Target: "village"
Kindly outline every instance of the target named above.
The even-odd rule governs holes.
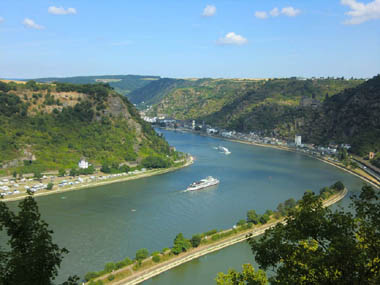
[[[193,120],[178,120],[162,116],[158,117],[148,117],[143,110],[140,114],[143,119],[154,126],[164,128],[171,130],[194,132],[202,135],[206,135],[231,140],[265,146],[269,146],[302,153],[337,165],[354,169],[358,169],[356,172],[373,178],[378,183],[380,183],[380,170],[368,162],[375,157],[375,153],[371,152],[368,155],[368,160],[366,161],[358,157],[348,156],[347,151],[351,148],[351,145],[346,143],[341,144],[331,143],[327,145],[319,145],[303,143],[301,135],[296,134],[293,141],[281,139],[282,138],[264,136],[259,132],[254,132],[244,133],[233,130],[227,130],[219,128],[200,122]],[[347,156],[346,158],[341,158],[343,151]]]

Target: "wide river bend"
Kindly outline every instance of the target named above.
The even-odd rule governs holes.
[[[275,209],[278,203],[290,198],[300,199],[305,190],[319,191],[320,188],[340,180],[346,185],[350,192],[340,204],[344,206],[348,206],[350,194],[359,191],[363,183],[360,179],[334,167],[312,158],[296,153],[226,141],[194,134],[157,130],[164,134],[169,143],[181,151],[192,154],[197,161],[189,167],[162,175],[87,189],[40,197],[37,200],[43,217],[54,231],[54,241],[70,250],[63,262],[58,280],[62,281],[71,274],[83,276],[86,272],[101,270],[106,262],[121,260],[128,256],[132,258],[138,248],[147,248],[150,252],[171,246],[175,235],[180,232],[189,238],[193,234],[216,228],[221,229],[231,228],[239,219],[245,218],[247,210],[254,209],[261,214],[267,209]],[[227,271],[231,266],[239,270],[243,262],[253,262],[253,258],[246,243],[242,243],[200,258],[171,270],[144,283],[149,285],[174,284],[212,284],[218,271]],[[192,182],[210,175],[216,177],[221,181],[219,186],[194,193],[182,191]],[[225,146],[232,152],[229,156],[214,149],[220,145]],[[8,204],[14,209],[18,202],[12,202]],[[0,240],[4,243],[4,235]]]

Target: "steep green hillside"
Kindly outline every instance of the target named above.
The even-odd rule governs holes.
[[[352,144],[352,151],[360,155],[368,155],[369,151],[380,152],[380,74],[355,88],[345,90],[338,95],[332,97],[325,101],[321,108],[312,113],[312,115],[305,119],[305,124],[300,128],[302,133],[309,141],[322,143],[327,141],[346,142]]]
[[[82,76],[61,78],[57,78],[53,77],[49,78],[43,78],[35,79],[35,81],[43,83],[49,83],[56,82],[65,83],[84,84],[103,83],[107,83],[116,90],[120,94],[126,95],[135,90],[141,88],[150,83],[159,79],[161,77],[152,76],[126,75],[107,75],[103,76]]]
[[[64,168],[70,168],[76,165],[81,157],[85,157],[96,166],[105,162],[110,163],[138,163],[146,156],[157,156],[169,161],[176,159],[176,153],[171,151],[167,142],[154,131],[149,124],[145,123],[139,116],[133,105],[123,96],[118,94],[106,84],[97,84],[79,85],[62,83],[52,84],[38,84],[31,82],[24,84],[7,83],[0,82],[0,164],[2,173],[12,170],[27,172]]]
[[[240,80],[230,80],[205,79],[192,82],[186,86],[178,87],[171,90],[156,104],[151,108],[150,114],[161,114],[178,119],[197,119],[220,110],[224,106],[243,96],[247,91],[256,89],[266,81]]]
[[[281,92],[273,91],[278,82],[274,81],[269,81],[259,89],[248,93],[244,96],[225,106],[218,112],[202,118],[207,122],[218,126],[245,132],[252,131],[258,131],[266,135],[274,135],[290,139],[297,133],[302,135],[305,142],[321,144],[326,144],[330,142],[351,144],[353,152],[362,155],[368,154],[369,151],[380,151],[380,75],[353,88],[348,88],[332,96],[326,97],[321,106],[313,108],[311,106],[301,107],[298,104],[301,94],[310,96],[314,94],[316,98],[323,98],[323,94],[327,90],[332,94],[331,89],[314,88],[306,94],[308,85],[294,85],[291,81],[281,88]],[[347,81],[346,83],[338,86],[332,90],[337,90],[345,86],[356,85],[362,81]]]
[[[169,84],[162,87],[159,80],[133,92],[133,96],[140,97],[153,106],[149,113],[151,115],[160,115],[160,114],[179,119],[204,119],[217,124],[227,124],[236,127],[239,123],[231,121],[236,119],[240,120],[253,108],[263,105],[270,105],[274,104],[276,108],[287,109],[287,106],[298,106],[302,98],[308,98],[323,101],[326,96],[331,96],[347,88],[356,86],[362,82],[361,80],[324,79],[306,80],[299,80],[293,79],[250,80],[248,79],[206,79],[190,81],[188,80],[175,83],[177,85]]]
[[[154,81],[145,86],[130,93],[128,96],[132,103],[136,104],[140,104],[144,103],[145,105],[149,105],[157,103],[169,93],[174,89],[186,86],[192,83],[188,80],[167,78],[162,78],[162,79]]]

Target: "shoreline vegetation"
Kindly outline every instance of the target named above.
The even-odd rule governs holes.
[[[351,174],[356,176],[366,182],[377,188],[380,188],[380,181],[360,169],[351,169],[347,167],[341,163],[336,163],[320,157],[313,156],[304,152],[298,151],[298,150],[283,146],[268,144],[261,144],[261,143],[245,141],[237,139],[231,139],[216,135],[209,135],[203,134],[189,130],[183,130],[185,129],[178,130],[170,128],[161,128],[170,131],[175,131],[193,133],[198,135],[216,138],[228,141],[239,143],[256,146],[261,147],[272,148],[280,150],[292,152],[304,155],[318,160],[338,168]]]
[[[150,169],[146,171],[135,174],[124,176],[118,176],[107,179],[100,181],[96,181],[88,182],[84,184],[80,185],[74,185],[66,188],[62,188],[54,190],[43,190],[40,192],[32,194],[35,197],[50,195],[54,194],[58,194],[66,192],[71,191],[81,190],[89,188],[94,188],[105,185],[143,178],[159,175],[178,170],[185,167],[189,166],[194,163],[194,157],[188,155],[184,161],[179,162],[179,166],[178,164],[168,168]],[[4,198],[0,201],[7,202],[15,201],[23,199],[29,195],[27,192],[25,192],[9,198]],[[91,176],[90,174],[85,176]]]
[[[289,210],[296,208],[298,203],[293,199],[289,199],[283,203],[280,203],[276,212],[268,210],[263,215],[259,215],[253,210],[247,211],[247,219],[238,221],[233,228],[219,231],[213,230],[200,234],[193,235],[191,239],[185,239],[181,233],[176,236],[172,248],[165,248],[159,252],[157,251],[150,254],[147,249],[141,249],[136,252],[136,257],[132,260],[127,257],[123,261],[107,263],[102,271],[96,272],[88,272],[85,277],[88,285],[94,285],[111,284],[116,285],[127,284],[131,285],[140,283],[175,267],[205,255],[246,240],[250,238],[258,236],[279,223],[284,223]],[[321,189],[319,196],[322,199],[324,207],[328,207],[338,202],[344,198],[348,192],[347,188],[339,181],[332,186]]]

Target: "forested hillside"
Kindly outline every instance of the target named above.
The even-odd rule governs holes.
[[[85,84],[104,83],[108,83],[112,87],[119,93],[123,95],[126,95],[135,90],[141,88],[150,83],[159,79],[161,77],[155,76],[150,76],[128,75],[106,75],[102,76],[81,76],[60,78],[56,77],[35,79],[36,82],[47,83],[57,82],[64,83]]]
[[[325,101],[322,107],[314,112],[305,119],[305,124],[301,127],[301,131],[308,140],[319,143],[329,141],[346,142],[352,144],[352,152],[362,155],[368,155],[369,151],[380,152],[380,74],[355,88],[345,90],[338,95],[332,97]]]
[[[123,96],[118,94],[107,84],[92,84],[82,85],[62,83],[52,84],[40,84],[30,80],[27,84],[5,83],[0,81],[0,169],[2,173],[16,170],[25,173],[63,168],[70,168],[76,166],[81,157],[85,157],[94,165],[102,164],[139,163],[144,157],[155,156],[170,162],[175,158],[176,153],[171,151],[167,142],[154,131],[151,126],[142,120],[133,105]]]
[[[293,78],[289,79],[254,80],[250,79],[208,79],[176,81],[176,86],[172,84],[162,86],[160,83],[163,79],[151,83],[140,89],[135,90],[131,95],[137,98],[144,98],[145,105],[153,105],[149,113],[151,115],[164,115],[178,119],[206,119],[217,122],[220,117],[224,124],[231,123],[234,127],[237,123],[232,121],[236,119],[240,120],[252,109],[262,105],[269,105],[276,108],[278,107],[282,109],[288,106],[298,106],[303,98],[311,99],[322,101],[328,96],[331,96],[347,88],[356,86],[364,81],[361,80],[324,79],[306,80],[300,80]],[[232,117],[226,121],[225,114]],[[137,100],[132,102],[139,103]]]
[[[150,102],[154,104],[149,113],[153,115],[160,114],[178,119],[195,119],[217,112],[224,106],[243,96],[247,92],[251,90],[255,90],[261,86],[266,81],[219,79],[201,79],[193,81],[188,81],[182,86],[174,88],[170,90],[162,90],[160,96],[155,96]],[[152,86],[151,84],[144,87],[147,88]],[[140,90],[137,90],[133,93],[137,93]]]
[[[301,106],[296,102],[299,96],[294,96],[295,90],[282,87],[277,95],[273,94],[273,82],[269,81],[263,87],[244,96],[225,106],[218,112],[202,118],[207,122],[218,126],[245,132],[252,131],[259,131],[267,135],[274,135],[285,138],[292,139],[296,133],[301,134],[305,142],[324,144],[331,142],[352,144],[352,151],[363,156],[370,151],[380,151],[380,76],[377,76],[353,88],[348,88],[332,96],[326,96],[320,106]],[[324,91],[314,89],[311,93],[322,100]],[[304,94],[305,86],[301,87],[299,94]]]

